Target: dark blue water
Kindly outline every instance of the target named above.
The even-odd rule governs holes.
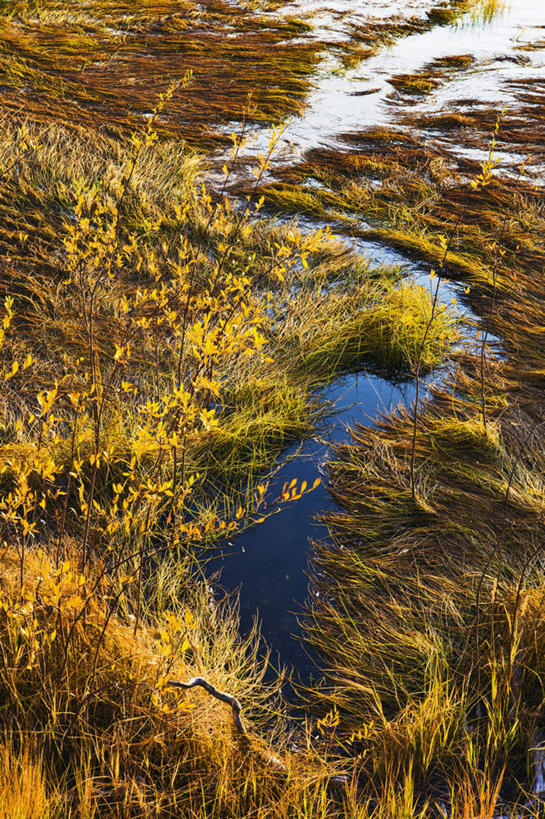
[[[297,616],[309,592],[306,572],[310,540],[327,537],[326,527],[316,520],[316,515],[334,507],[323,479],[318,488],[296,501],[286,504],[263,523],[237,537],[232,548],[224,550],[224,559],[213,560],[208,570],[221,570],[220,586],[227,591],[240,590],[241,633],[249,633],[255,616],[259,617],[263,638],[273,651],[271,662],[277,665],[289,663],[302,678],[307,678],[317,669],[302,641]],[[332,443],[349,440],[348,428],[357,423],[371,425],[379,412],[394,409],[399,403],[408,404],[414,399],[414,383],[397,385],[375,375],[359,373],[340,378],[323,391],[324,398],[334,404],[334,415],[322,434],[291,448],[285,455],[294,457],[282,466],[269,486],[267,497],[271,502],[278,497],[285,482],[297,478],[299,485],[304,479],[310,487],[321,474]]]
[[[280,496],[283,485],[295,478],[299,485],[305,480],[310,487],[319,476],[323,480],[318,488],[294,502],[285,504],[262,524],[238,536],[230,547],[208,564],[208,572],[221,571],[220,587],[229,593],[239,590],[241,633],[249,633],[256,616],[260,622],[262,637],[272,651],[271,662],[277,666],[288,665],[304,680],[320,671],[302,639],[302,632],[297,619],[309,594],[307,571],[310,541],[327,537],[327,528],[316,519],[322,513],[335,507],[326,489],[323,471],[332,444],[349,440],[349,430],[356,424],[373,425],[379,413],[387,413],[401,404],[410,407],[415,395],[414,382],[396,383],[365,371],[340,377],[320,393],[321,397],[333,406],[328,425],[313,437],[291,447],[284,455],[283,464],[270,483],[266,499],[269,505]],[[414,283],[430,288],[432,294],[437,282],[431,283],[428,267],[410,260],[402,253],[374,242],[343,237],[349,247],[377,265],[394,265],[406,272]],[[460,335],[459,347],[474,345],[476,319],[458,283],[444,279],[439,282],[439,302],[450,309],[455,298]],[[444,370],[429,377],[427,382],[444,378]],[[497,341],[491,337],[489,343]]]
[[[506,104],[506,71],[521,72],[516,59],[509,70],[502,61],[501,72],[491,73],[497,54],[516,53],[520,41],[541,39],[542,0],[517,0],[507,4],[505,13],[485,26],[477,27],[469,15],[465,26],[441,27],[403,39],[388,51],[367,62],[363,74],[360,66],[341,75],[326,62],[304,116],[290,125],[278,164],[279,168],[299,161],[299,152],[317,145],[327,145],[340,135],[361,129],[362,124],[391,124],[393,112],[388,102],[393,88],[388,80],[396,73],[413,72],[437,55],[475,53],[482,62],[468,73],[452,77],[452,98],[445,97],[445,89],[421,103],[424,108],[449,109],[463,100],[488,99],[489,103],[498,102],[498,110]],[[256,528],[238,537],[232,548],[210,566],[215,571],[222,568],[221,584],[228,593],[240,588],[241,632],[248,632],[255,617],[259,616],[263,637],[284,664],[290,664],[305,678],[314,667],[303,646],[297,616],[309,592],[306,571],[310,541],[328,536],[325,527],[317,522],[316,516],[333,507],[324,482],[315,491],[290,504]],[[332,443],[349,439],[347,428],[358,423],[372,425],[380,411],[388,412],[401,402],[408,406],[414,399],[414,385],[396,385],[380,377],[362,373],[337,379],[324,393],[324,398],[336,404],[330,429],[285,453],[295,457],[281,467],[267,494],[271,500],[279,495],[283,484],[294,479],[312,484],[321,474]],[[429,267],[380,242],[346,235],[347,225],[332,224],[352,251],[364,255],[372,264],[400,266],[417,284],[429,286]],[[467,322],[459,346],[475,347],[474,331],[480,326],[463,291],[456,282],[442,280],[439,293],[440,302],[450,307],[455,298],[457,314]],[[299,216],[298,223],[300,230],[314,230],[327,224],[309,217]],[[247,147],[255,153],[261,139],[268,143],[269,132],[260,129]],[[361,4],[348,4],[346,14],[362,12]],[[354,213],[354,222],[363,233],[369,227]],[[378,93],[360,95],[356,92],[367,89],[376,85]],[[488,344],[501,354],[497,339],[489,337]],[[475,158],[486,159],[488,147],[484,145]],[[535,71],[540,59],[537,55],[527,70]],[[411,100],[411,113],[417,101]],[[334,29],[340,24],[335,16]]]
[[[254,620],[258,616],[264,641],[272,650],[271,662],[281,665],[290,665],[301,678],[306,679],[319,671],[303,641],[297,618],[309,593],[307,571],[310,541],[327,537],[326,527],[317,520],[317,515],[335,507],[326,489],[323,471],[332,444],[349,440],[349,429],[358,424],[372,426],[380,412],[389,412],[400,404],[408,406],[414,401],[415,387],[413,382],[398,384],[365,371],[338,378],[320,394],[332,407],[329,425],[301,444],[295,445],[284,454],[285,461],[270,484],[266,500],[270,504],[279,497],[284,484],[296,478],[299,485],[305,480],[310,487],[319,476],[323,480],[317,489],[294,502],[286,504],[263,523],[237,537],[232,545],[208,565],[208,572],[221,571],[220,585],[228,594],[240,589],[241,633],[249,633]],[[433,291],[428,268],[411,260],[401,253],[376,243],[342,237],[352,249],[363,254],[374,264],[395,265],[405,270],[415,284],[422,285]],[[456,299],[456,313],[460,323],[460,347],[474,344],[476,320],[459,284],[445,279],[439,283],[439,302],[452,310],[452,300]],[[442,371],[428,378],[428,382],[445,377]],[[497,340],[491,337],[488,343],[493,344]]]

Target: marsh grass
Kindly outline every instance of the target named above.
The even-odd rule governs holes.
[[[342,815],[343,808],[327,784],[338,765],[312,746],[306,726],[299,728],[300,752],[286,755],[289,732],[279,711],[281,678],[265,683],[266,659],[258,659],[258,635],[238,641],[235,608],[216,605],[193,557],[203,547],[223,542],[264,515],[265,475],[287,443],[309,434],[326,412],[319,390],[339,373],[368,364],[400,374],[410,372],[430,303],[423,291],[400,281],[398,271],[371,268],[324,231],[307,233],[263,219],[252,201],[242,212],[226,197],[213,198],[200,183],[198,158],[175,140],[160,140],[153,126],[176,91],[173,87],[157,105],[153,120],[130,140],[64,127],[7,121],[1,141],[0,241],[6,259],[0,372],[4,386],[0,455],[2,482],[0,501],[2,580],[0,600],[1,656],[5,743],[16,725],[8,787],[16,804],[34,753],[37,795],[52,813],[61,799],[68,815],[175,815],[181,804],[186,815],[318,816]],[[201,676],[242,699],[252,732],[242,744],[231,728],[230,715],[198,693],[178,698],[167,690],[168,679]],[[444,359],[457,330],[446,314],[426,349],[429,367]],[[338,337],[350,337],[350,348],[339,348]]]
[[[101,603],[92,609],[72,634],[71,659],[66,663],[64,639],[71,626],[71,610],[77,606],[82,585],[67,573],[55,574],[46,557],[32,556],[27,563],[24,610],[19,597],[18,570],[4,554],[2,634],[3,656],[11,658],[9,678],[4,677],[3,704],[10,714],[5,736],[13,735],[13,745],[5,748],[0,776],[3,809],[6,816],[173,815],[182,808],[186,815],[224,815],[227,809],[244,816],[249,808],[266,817],[270,802],[286,803],[285,815],[303,805],[319,805],[326,787],[322,771],[311,763],[305,774],[304,754],[279,771],[272,753],[255,732],[262,718],[261,730],[275,722],[278,687],[263,684],[264,661],[258,661],[256,635],[241,643],[238,638],[236,612],[213,605],[207,588],[192,581],[184,591],[183,571],[171,563],[153,593],[166,608],[153,607],[152,618],[136,638],[129,623],[113,618],[96,669],[95,641],[101,629]],[[186,695],[169,694],[160,684],[163,673],[186,679],[202,669],[216,685],[246,699],[245,717],[252,725],[251,734],[239,739],[231,724],[230,712],[197,692]],[[29,658],[40,642],[40,664],[29,669]],[[60,592],[62,599],[60,619],[50,597]],[[20,628],[26,622],[28,637],[21,642]],[[41,598],[34,598],[34,589],[40,580]],[[50,637],[55,629],[59,640]],[[246,772],[240,779],[239,766]]]
[[[435,164],[430,149],[371,134],[360,142],[360,152],[332,157],[331,189],[349,190],[349,175],[375,167],[379,184],[370,192],[365,214],[377,219],[383,237],[429,260],[429,248],[412,240],[421,230],[427,241],[440,243],[459,214],[463,214],[446,268],[471,282],[470,299],[488,331],[501,337],[504,355],[498,359],[486,348],[482,374],[479,349],[467,348],[448,380],[432,388],[419,413],[415,441],[416,480],[414,494],[411,485],[411,407],[384,416],[375,428],[355,427],[350,444],[340,445],[328,467],[329,487],[340,511],[324,516],[332,540],[315,544],[312,557],[312,593],[305,622],[309,639],[328,664],[331,689],[314,689],[310,698],[321,709],[337,707],[346,731],[341,738],[359,761],[364,793],[383,801],[394,781],[408,800],[405,816],[443,802],[447,815],[495,816],[502,799],[511,804],[510,811],[527,802],[535,767],[534,743],[542,724],[539,646],[541,631],[543,508],[543,448],[541,403],[543,347],[538,318],[542,313],[541,276],[544,258],[540,209],[535,192],[523,176],[516,180],[495,179],[472,187],[462,178],[463,162],[447,170]],[[418,166],[428,204],[419,204],[417,181],[408,189],[412,204],[397,194]],[[528,810],[536,816],[540,806],[530,797]],[[481,404],[484,385],[486,425]],[[404,240],[397,219],[404,221]]]
[[[23,107],[29,117],[61,123],[119,128],[129,133],[151,115],[158,93],[166,91],[170,83],[192,73],[191,86],[175,96],[156,127],[166,134],[182,136],[195,144],[210,146],[229,142],[218,126],[244,120],[251,99],[250,117],[256,122],[277,122],[302,106],[309,84],[309,78],[319,56],[319,47],[310,41],[301,41],[298,34],[307,27],[301,21],[286,19],[275,25],[270,16],[261,15],[249,5],[177,3],[141,4],[135,11],[134,4],[96,3],[91,7],[77,1],[68,4],[50,1],[38,5],[21,3],[0,22],[0,46],[2,57],[0,101],[4,110],[20,111]]]
[[[245,225],[230,256],[250,265],[255,287],[271,286],[270,327],[266,332],[271,361],[258,359],[248,365],[242,359],[226,382],[221,412],[229,423],[217,433],[219,463],[237,462],[237,452],[254,450],[261,469],[291,438],[306,434],[317,416],[314,392],[338,373],[365,363],[400,374],[410,373],[419,336],[419,315],[426,313],[426,297],[422,290],[397,283],[394,272],[358,267],[358,260],[330,238],[306,239],[296,229],[257,222]],[[11,282],[16,282],[21,305],[16,319],[26,331],[17,346],[21,356],[32,355],[40,364],[40,385],[53,384],[72,359],[84,354],[86,342],[78,316],[79,306],[72,290],[63,291],[58,278],[59,235],[74,204],[74,190],[83,177],[92,185],[102,180],[112,189],[123,168],[124,150],[116,141],[103,138],[94,142],[85,132],[78,136],[59,126],[54,130],[27,129],[28,140],[39,146],[29,159],[23,177],[8,179],[0,205],[0,242],[10,248]],[[170,202],[181,195],[189,205],[182,226],[192,243],[188,248],[203,259],[229,235],[237,215],[228,211],[218,219],[218,227],[206,232],[209,203],[197,193],[199,160],[173,140],[144,149],[133,174],[125,205],[126,228],[146,234],[152,220],[164,220],[160,241],[170,242],[181,222]],[[104,296],[101,316],[96,322],[102,337],[116,332],[117,317],[106,302],[138,290],[140,280],[127,268],[118,282]],[[123,424],[114,425],[113,445],[128,453],[131,435],[137,435],[137,414],[129,407]],[[429,367],[443,358],[456,334],[447,316],[438,326],[437,348],[430,352]],[[139,378],[156,379],[155,364],[146,363],[143,348],[134,359]],[[2,149],[6,162],[21,131],[14,127],[5,131]],[[312,271],[297,263],[299,245],[312,259]],[[239,460],[237,470],[242,474],[249,468],[256,472],[252,457]],[[396,320],[401,306],[407,307],[405,323]],[[339,338],[350,339],[346,350],[337,349]],[[284,282],[278,282],[275,270],[284,267]],[[206,445],[214,461],[215,446],[210,438]],[[81,438],[80,454],[91,445],[91,434],[86,446]],[[230,439],[234,448],[230,456],[225,448]],[[145,254],[151,252],[145,239]],[[148,351],[153,361],[157,351]]]
[[[333,693],[315,695],[335,703],[356,735],[366,725],[361,763],[370,783],[398,781],[408,764],[419,797],[436,798],[455,775],[464,778],[475,766],[490,783],[491,772],[505,768],[504,795],[522,800],[514,782],[524,783],[536,732],[543,716],[536,702],[539,675],[534,654],[521,647],[529,639],[539,641],[542,582],[537,562],[529,575],[524,567],[540,553],[535,545],[543,536],[542,492],[535,489],[540,467],[540,441],[525,466],[517,465],[516,489],[505,498],[521,436],[534,423],[531,415],[521,417],[489,370],[487,387],[497,384],[495,402],[489,391],[489,414],[495,419],[486,436],[478,408],[479,381],[477,360],[470,380],[459,370],[453,382],[436,391],[420,415],[417,448],[418,479],[416,500],[412,502],[409,470],[411,413],[386,418],[377,431],[356,428],[353,444],[340,448],[330,467],[330,487],[343,511],[326,518],[333,544],[316,544],[313,555],[313,587],[317,592],[307,627],[311,642],[329,662]]]
[[[44,774],[44,764],[42,755],[33,751],[30,742],[18,750],[12,745],[4,745],[1,752],[0,777],[0,816],[4,819],[30,819],[35,816],[41,819],[52,819],[59,814],[62,802],[59,794],[51,790],[47,783],[47,778]]]
[[[503,13],[510,4],[510,0],[481,0],[470,7],[471,15],[474,22],[479,22],[483,21],[487,23],[491,22],[495,17]]]
[[[363,238],[378,239],[436,267],[440,265],[443,255],[441,237],[449,234],[463,213],[461,227],[451,245],[448,268],[456,277],[478,284],[492,281],[492,267],[489,247],[501,230],[503,214],[509,213],[505,239],[509,255],[517,245],[525,266],[531,265],[530,257],[539,251],[535,241],[534,224],[540,224],[542,219],[539,191],[524,174],[511,186],[511,180],[498,178],[487,191],[474,191],[468,183],[481,169],[474,161],[446,156],[441,148],[428,140],[396,129],[373,129],[359,134],[345,134],[346,150],[315,149],[309,152],[302,163],[284,172],[281,181],[267,186],[263,193],[273,207],[292,213],[300,207],[325,219],[334,219],[338,229]],[[501,270],[497,279],[498,288],[504,287]],[[488,122],[489,133],[497,119]],[[505,136],[498,137],[498,151]],[[320,183],[319,188],[312,184],[315,179]]]
[[[424,340],[425,329],[431,313],[432,300],[427,288],[404,281],[391,284],[382,282],[375,287],[374,291],[367,286],[331,292],[325,297],[317,294],[309,298],[306,293],[302,301],[294,298],[290,312],[284,322],[281,335],[281,345],[287,348],[286,362],[295,360],[302,373],[316,373],[321,380],[330,380],[335,373],[354,370],[365,364],[368,368],[407,378],[413,373],[419,347]],[[422,367],[423,374],[430,371],[445,361],[457,338],[456,319],[447,310],[440,315],[424,345],[425,351]]]
[[[273,122],[301,108],[322,46],[311,41],[305,21],[271,18],[269,3],[64,3],[47,0],[3,7],[0,21],[2,132],[0,139],[0,249],[2,253],[0,484],[0,808],[9,816],[159,816],[330,819],[338,817],[493,816],[501,795],[522,803],[542,722],[543,591],[538,557],[543,534],[542,358],[541,283],[534,270],[542,260],[541,205],[527,183],[497,184],[471,194],[433,150],[393,131],[347,137],[347,151],[316,151],[265,194],[292,210],[331,215],[345,228],[363,214],[373,234],[432,261],[443,257],[441,238],[461,207],[467,216],[448,265],[475,284],[470,297],[505,343],[505,360],[484,359],[485,382],[472,354],[460,355],[452,378],[434,388],[417,425],[415,497],[409,483],[410,410],[380,420],[375,429],[355,429],[353,443],[339,449],[329,467],[330,487],[343,512],[327,516],[333,542],[315,546],[311,575],[316,596],[307,618],[308,637],[328,664],[325,685],[307,694],[321,721],[285,719],[281,675],[270,680],[257,629],[241,639],[236,604],[217,603],[195,555],[265,517],[265,475],[288,442],[310,435],[326,412],[319,391],[339,374],[364,367],[402,378],[442,363],[458,335],[453,316],[445,310],[431,323],[430,295],[390,269],[372,268],[324,231],[310,233],[262,217],[259,199],[240,206],[203,188],[200,158],[186,147],[223,143],[234,121]],[[424,19],[355,32],[351,47],[368,54],[397,37],[455,20],[468,4],[440,4]],[[225,706],[199,689],[179,694],[167,682],[201,676],[241,700],[249,733],[239,735]],[[490,308],[492,242],[505,211],[513,215],[506,225],[495,309]],[[483,382],[487,428],[480,418]],[[322,187],[302,188],[308,175]],[[268,160],[256,171],[259,189]]]
[[[485,15],[487,19],[492,19],[500,10],[501,3],[496,0],[479,0],[472,2],[465,0],[447,0],[433,4],[425,14],[408,16],[403,10],[384,20],[371,19],[363,23],[352,24],[349,39],[337,47],[342,64],[347,69],[353,68],[366,59],[376,55],[382,49],[392,46],[400,39],[431,30],[436,26],[448,26],[457,22],[461,16],[470,11],[476,21]]]
[[[411,74],[400,74],[392,76],[389,81],[400,95],[429,95],[440,87],[444,82],[452,80],[453,72],[460,71],[465,71],[475,63],[475,58],[471,55],[455,55],[442,58],[438,58],[425,65],[419,70]]]

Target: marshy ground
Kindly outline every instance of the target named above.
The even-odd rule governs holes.
[[[372,817],[542,815],[544,533],[543,298],[543,29],[531,2],[374,4],[355,11],[348,3],[95,2],[0,2],[0,251],[1,255],[0,406],[0,816]],[[283,560],[297,548],[299,640],[308,642],[316,668],[287,711],[283,673],[274,673],[256,627],[239,629],[237,602],[219,599],[205,562],[223,549],[240,539],[274,565],[275,530],[284,508],[299,520],[319,511],[328,532],[308,547],[305,524],[284,535]],[[380,386],[406,384],[412,400],[367,419],[355,408],[351,432],[320,452],[330,504],[315,470],[283,480],[282,454],[320,434],[338,410],[328,399],[364,372]],[[171,689],[169,683],[198,677],[241,701],[244,731],[226,705],[201,689]],[[300,563],[309,548],[309,589]]]

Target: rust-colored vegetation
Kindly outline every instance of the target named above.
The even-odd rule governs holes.
[[[163,133],[181,135],[194,145],[205,146],[228,141],[232,125],[248,115],[255,122],[280,122],[285,115],[300,111],[320,49],[316,43],[299,38],[307,25],[294,18],[279,22],[246,6],[236,6],[222,1],[200,4],[170,0],[140,4],[111,2],[96,3],[21,3],[0,15],[0,103],[4,109],[59,123],[129,129],[140,128],[154,108],[158,93],[165,92],[171,83],[192,74],[191,85],[174,95],[167,110],[155,126]],[[222,124],[230,127],[226,134],[219,128]]]
[[[459,15],[468,10],[467,0],[447,0],[435,4],[424,14],[408,16],[401,13],[385,19],[370,19],[364,23],[351,24],[348,40],[337,47],[343,64],[345,68],[351,68],[368,58],[375,55],[382,49],[392,45],[399,39],[428,31],[437,25],[442,26],[455,22]]]
[[[267,516],[265,474],[288,441],[307,435],[324,412],[317,391],[337,374],[370,361],[397,374],[410,374],[432,309],[429,294],[401,283],[397,271],[370,267],[324,231],[301,232],[295,225],[276,225],[261,218],[259,200],[240,210],[227,196],[211,196],[201,182],[200,162],[185,144],[159,127],[186,82],[157,98],[149,121],[130,136],[105,128],[92,133],[83,122],[44,122],[5,111],[0,146],[0,225],[2,312],[0,339],[2,393],[0,526],[3,738],[7,760],[2,783],[6,804],[20,805],[34,775],[36,802],[44,802],[51,815],[176,815],[180,805],[187,815],[270,814],[273,805],[284,816],[330,803],[330,778],[336,770],[311,749],[293,755],[287,750],[288,732],[279,712],[273,720],[281,681],[263,682],[267,661],[259,658],[257,632],[244,642],[236,634],[236,611],[215,602],[193,556]],[[174,693],[167,682],[198,676],[242,699],[250,730],[243,739],[231,733],[230,717],[201,692]],[[448,314],[426,336],[425,369],[442,361],[457,333]],[[268,729],[277,751],[260,738],[261,729]],[[406,320],[400,324],[395,313],[403,304]],[[258,183],[268,164],[264,156],[258,169]],[[310,490],[293,486],[291,499]]]

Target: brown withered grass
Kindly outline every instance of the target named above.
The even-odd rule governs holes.
[[[181,136],[194,144],[210,146],[228,141],[232,123],[241,121],[246,115],[255,122],[280,122],[285,116],[301,109],[309,86],[309,78],[319,56],[319,45],[298,37],[305,24],[295,19],[276,22],[248,6],[235,7],[225,1],[204,4],[168,2],[140,4],[136,11],[133,4],[106,2],[92,4],[92,10],[85,2],[59,3],[53,0],[37,7],[23,3],[0,19],[0,107],[41,120],[125,130],[139,129],[154,107],[159,93],[166,91],[170,84],[192,75],[191,84],[176,93],[163,120],[157,125],[164,134]],[[227,134],[218,131],[220,125],[228,126]]]

